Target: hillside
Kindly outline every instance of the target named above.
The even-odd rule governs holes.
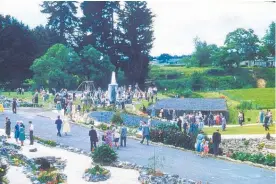
[[[266,82],[266,87],[275,87],[275,72],[274,68],[235,68],[230,71],[225,71],[220,68],[213,68],[203,67],[205,68],[193,67],[189,68],[182,66],[160,66],[152,65],[150,69],[149,76],[149,81],[153,81],[161,91],[165,89],[170,90],[175,90],[178,94],[180,89],[181,91],[190,89],[193,90],[193,83],[199,83],[197,88],[201,91],[205,91],[224,90],[230,89],[251,88],[257,88],[257,79],[264,79]],[[199,73],[199,74],[192,82],[191,79],[194,73]]]

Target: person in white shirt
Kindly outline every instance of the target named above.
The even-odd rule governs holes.
[[[34,132],[34,127],[31,120],[30,122],[29,120],[29,129],[30,141],[30,145],[33,145],[34,141],[33,130]]]

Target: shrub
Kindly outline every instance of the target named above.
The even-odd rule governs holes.
[[[247,121],[250,122],[251,120],[251,118],[247,118]]]
[[[107,130],[108,127],[109,126],[104,123],[101,123],[101,124],[97,126],[97,128],[103,130],[103,131]]]
[[[109,171],[107,169],[103,168],[98,165],[97,165],[94,167],[86,170],[85,173],[89,173],[93,175],[105,175],[109,173]]]
[[[253,108],[253,103],[250,101],[241,101],[241,102],[237,107],[237,109],[242,110],[252,110]]]
[[[271,137],[269,131],[266,136],[266,137],[269,141]]]
[[[219,68],[217,69],[210,69],[205,72],[207,75],[219,76],[224,75],[226,74],[224,73],[226,73],[224,69],[220,68],[222,69]]]
[[[118,157],[116,152],[111,148],[107,145],[102,145],[98,147],[97,147],[92,155],[92,158],[95,163],[106,164],[110,164],[115,161],[116,161]]]
[[[37,137],[34,136],[34,139],[44,144],[52,147],[56,147],[57,143],[54,141],[49,140],[45,140],[41,138]]]
[[[259,143],[257,147],[259,149],[257,150],[262,150],[264,148],[265,144],[264,142],[260,143]]]
[[[244,143],[245,146],[248,146],[249,144],[249,140],[245,140]]]
[[[120,112],[116,112],[112,117],[111,122],[116,124],[119,125],[124,122],[123,121],[123,120],[121,116]]]
[[[250,161],[254,163],[257,163],[270,166],[275,166],[275,156],[273,154],[263,155],[262,153],[254,154],[247,153],[241,152],[236,152],[231,155],[231,157],[232,159],[244,161]]]

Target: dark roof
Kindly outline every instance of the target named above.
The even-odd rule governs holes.
[[[156,104],[155,102],[154,107],[156,109],[162,109],[160,108],[167,109],[183,110],[190,111],[227,111],[227,107],[225,99],[221,99],[217,98],[218,99],[206,98],[171,98],[167,99],[159,100]],[[153,106],[152,104],[148,109],[152,109],[152,105]]]

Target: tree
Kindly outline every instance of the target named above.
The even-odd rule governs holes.
[[[153,35],[153,20],[154,16],[150,9],[147,6],[147,2],[143,1],[126,1],[124,8],[119,13],[118,28],[121,32],[121,36],[120,36],[118,41],[120,45],[120,53],[126,60],[123,65],[123,69],[128,80],[132,84],[138,83],[143,85],[148,73],[149,57],[149,53],[152,47],[154,38]]]
[[[82,71],[86,80],[93,80],[98,86],[105,87],[111,81],[109,81],[111,76],[112,70],[113,72],[115,68],[110,61],[108,56],[103,54],[97,50],[91,45],[87,45],[89,46],[85,46],[83,50],[81,51],[82,63],[83,70]]]
[[[59,40],[61,40],[61,43],[74,45],[75,43],[76,35],[73,33],[77,32],[78,24],[79,24],[79,20],[76,16],[77,12],[76,2],[74,1],[44,1],[41,6],[43,8],[41,11],[42,13],[49,14],[47,26],[49,26],[49,28],[54,30],[60,36]]]
[[[263,39],[264,46],[266,47],[269,52],[270,55],[275,57],[275,22],[273,22],[269,25],[269,29],[267,30],[265,35]]]
[[[32,74],[29,68],[37,53],[37,46],[33,36],[31,32],[28,27],[18,21],[14,18],[10,16],[0,16],[0,76],[0,82],[4,83],[6,87],[13,89],[19,87],[22,82],[27,78],[31,78]]]
[[[81,8],[83,12],[83,16],[81,19],[82,24],[81,25],[81,30],[85,33],[82,39],[81,46],[85,46],[90,44],[94,46],[98,50],[103,53],[109,56],[112,63],[118,70],[120,57],[117,55],[116,38],[118,36],[117,32],[115,28],[115,24],[114,17],[116,12],[118,12],[120,6],[118,1],[85,1],[81,4]]]
[[[254,33],[255,32],[251,29],[248,30],[240,28],[232,32],[231,32],[226,36],[225,45],[227,48],[229,53],[235,58],[236,63],[237,67],[241,61],[248,60],[253,60],[256,58],[258,50],[259,39],[258,38]]]
[[[32,32],[37,43],[38,49],[38,56],[42,56],[50,47],[57,43],[61,43],[62,41],[63,40],[59,40],[60,38],[58,34],[54,31],[52,30],[48,27],[47,26],[45,27],[41,25],[36,27],[32,30]]]
[[[80,66],[80,58],[76,52],[72,48],[68,48],[61,44],[56,44],[49,48],[48,50],[44,55],[39,58],[35,60],[30,68],[34,73],[33,78],[37,85],[36,87],[41,86],[60,89],[65,87],[71,89],[76,87],[79,82],[79,78],[78,75],[81,69]]]
[[[198,61],[198,63],[200,67],[204,65],[206,65],[204,66],[210,65],[211,61],[210,60],[210,56],[211,56],[207,43],[205,41],[201,41],[199,38],[195,38],[194,42],[195,44],[195,52],[193,54]]]
[[[166,62],[173,58],[170,54],[164,53],[165,54],[161,54],[158,58],[159,61]]]

